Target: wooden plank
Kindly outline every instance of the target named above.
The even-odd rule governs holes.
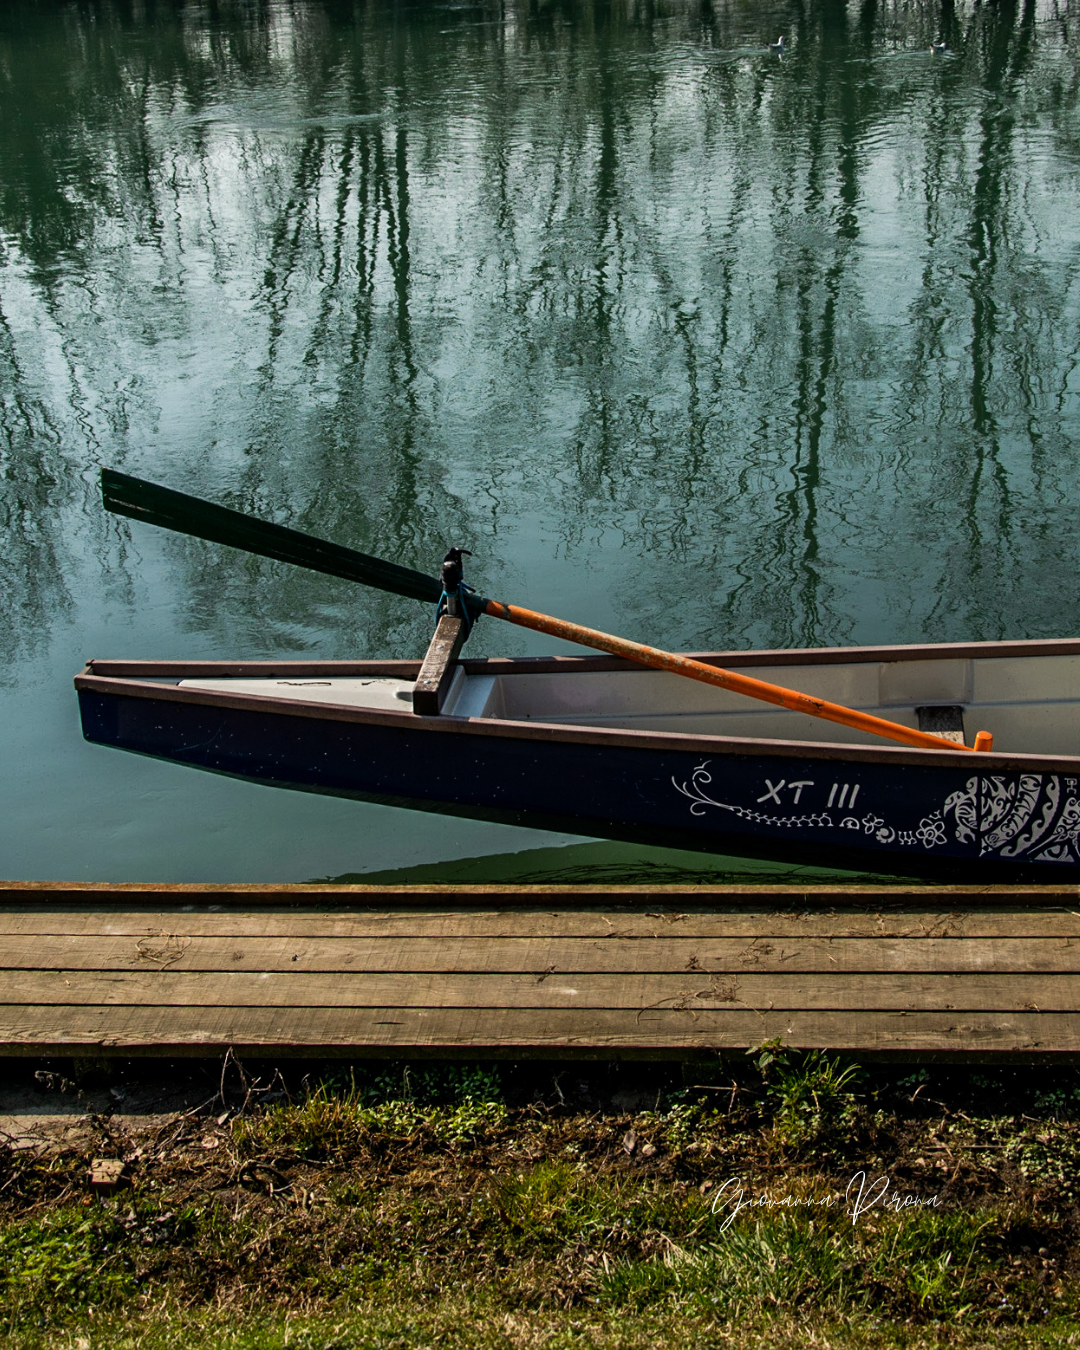
[[[525,1008],[625,1009],[636,1013],[645,1008],[795,1010],[1080,1011],[1080,973],[987,975],[881,974],[869,979],[860,974],[803,975],[746,973],[715,976],[686,973],[629,972],[614,974],[545,975],[372,973],[191,972],[174,970],[0,972],[0,1005],[315,1008],[403,1007],[422,1008]]]
[[[679,884],[623,886],[457,884],[390,886],[239,883],[229,884],[80,883],[0,880],[0,903],[22,907],[37,904],[211,904],[239,906],[246,910],[256,906],[417,907],[534,906],[554,903],[560,908],[624,904],[632,906],[734,905],[745,904],[763,909],[793,906],[808,908],[843,906],[936,908],[1063,905],[1072,908],[1080,907],[1080,887],[1073,885],[855,885],[851,886],[801,885],[690,886]]]
[[[66,902],[53,889],[30,909],[0,908],[0,1054],[216,1054],[230,1045],[248,1054],[682,1055],[754,1045],[777,1036],[794,1047],[824,1047],[860,1054],[1080,1054],[1080,905],[1069,887],[1053,905],[1030,905],[1013,889],[1010,903],[979,904],[980,888],[966,888],[955,904],[950,889],[910,891],[902,907],[868,887],[855,905],[802,904],[802,887],[762,897],[761,889],[677,907],[650,890],[629,904],[597,899],[570,909],[549,893],[497,908],[475,892],[451,906],[429,893],[361,908],[333,892],[331,905],[285,908],[265,901],[269,888],[254,888],[259,909],[216,904],[204,889],[87,893],[77,888]]]
[[[0,1008],[0,1053],[53,1054],[102,1051],[166,1055],[219,1053],[228,1047],[249,1054],[400,1052],[405,1049],[521,1056],[524,1051],[541,1054],[576,1048],[600,1055],[638,1050],[682,1053],[698,1050],[742,1049],[776,1038],[793,1048],[827,1048],[835,1051],[909,1053],[930,1051],[1021,1052],[1080,1052],[1080,1013],[835,1012],[777,1012],[650,1009],[630,1018],[625,1011],[595,1010],[584,1023],[576,1010],[350,1008],[342,1009],[83,1007]]]
[[[439,716],[455,672],[456,662],[468,633],[464,619],[447,613],[440,617],[414,685],[412,708],[415,714],[423,716]]]
[[[714,911],[553,910],[413,911],[309,911],[267,910],[245,913],[230,910],[156,909],[136,910],[94,909],[18,911],[0,909],[0,937],[25,935],[78,937],[141,936],[164,932],[194,936],[345,938],[370,937],[473,939],[526,937],[601,938],[691,938],[752,937],[772,939],[801,937],[904,938],[968,938],[1031,937],[1080,938],[1080,913],[1068,910],[922,911],[907,909],[897,914],[848,910],[775,912],[753,909]]]
[[[746,972],[750,970],[818,973],[861,972],[1068,972],[1080,969],[1080,942],[1065,938],[977,939],[829,939],[769,938],[709,939],[664,938],[544,939],[514,938],[456,940],[425,938],[189,937],[164,931],[146,936],[73,939],[51,936],[8,937],[4,944],[3,965],[10,970],[176,968],[189,970],[474,972],[542,973],[652,971]]]

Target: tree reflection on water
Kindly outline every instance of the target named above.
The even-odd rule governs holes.
[[[1048,572],[1073,575],[1077,469],[1077,68],[1062,9],[1031,4],[772,7],[751,14],[735,4],[524,3],[383,8],[372,3],[13,3],[0,12],[0,394],[2,398],[0,647],[10,659],[43,637],[99,573],[124,604],[136,604],[138,563],[124,554],[127,527],[100,517],[93,476],[102,461],[429,570],[450,542],[470,545],[484,590],[597,623],[612,614],[629,634],[678,648],[1044,635],[1077,631],[1080,605],[1032,582]],[[174,603],[219,652],[413,653],[423,644],[431,617],[386,598],[187,541],[166,544]],[[513,635],[480,632],[477,642],[512,650]],[[780,30],[790,37],[780,59],[765,48]]]

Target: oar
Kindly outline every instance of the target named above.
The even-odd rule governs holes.
[[[108,511],[193,536],[360,583],[395,594],[436,604],[442,596],[441,584],[434,577],[291,529],[102,467],[101,478],[103,505]]]
[[[102,499],[106,510],[169,529],[361,583],[405,597],[437,603],[443,594],[441,582],[420,572],[129,476],[102,468]],[[470,610],[622,657],[644,666],[676,673],[766,702],[919,748],[969,750],[965,746],[897,723],[708,664],[465,591],[464,599]],[[974,749],[992,750],[992,735],[979,731]]]

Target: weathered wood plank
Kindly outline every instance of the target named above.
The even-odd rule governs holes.
[[[864,888],[855,904],[804,903],[804,888],[747,889],[740,897],[704,902],[679,887],[678,904],[650,887],[612,904],[609,892],[568,909],[552,891],[495,907],[487,894],[459,893],[451,904],[419,887],[404,907],[382,890],[379,905],[358,905],[335,889],[305,907],[286,908],[265,898],[274,888],[240,888],[262,907],[243,909],[235,896],[220,906],[204,888],[88,893],[75,887],[73,900],[53,891],[30,907],[0,906],[0,1053],[213,1054],[228,1046],[258,1054],[676,1054],[748,1046],[778,1036],[788,1045],[872,1053],[1080,1054],[1080,906],[1073,888],[1057,891],[1056,905],[1030,904],[1012,888],[1011,902],[979,904],[980,889],[907,891],[907,906],[894,910],[896,888]]]
[[[792,1047],[880,1053],[941,1051],[1024,1052],[1080,1052],[1080,1013],[839,1012],[776,1012],[650,1009],[630,1018],[625,1011],[595,1010],[585,1023],[575,1010],[350,1008],[346,1009],[85,1007],[0,1009],[0,1053],[40,1054],[103,1051],[150,1054],[210,1054],[231,1047],[241,1053],[276,1054],[323,1052],[356,1053],[421,1049],[492,1054],[551,1053],[567,1048],[604,1054],[630,1050],[677,1052],[712,1049],[741,1049],[775,1038]]]
[[[758,909],[724,910],[604,910],[378,911],[370,912],[261,910],[254,912],[165,909],[130,910],[92,909],[17,911],[0,909],[0,936],[140,937],[163,931],[190,936],[345,938],[370,937],[476,939],[528,937],[597,938],[615,937],[692,938],[748,937],[766,939],[809,937],[838,938],[1080,938],[1080,912],[1065,910],[906,910],[898,914],[849,910],[781,912]]]
[[[658,938],[547,939],[513,938],[485,939],[388,938],[222,937],[188,936],[163,930],[143,936],[70,939],[52,936],[12,936],[4,940],[2,963],[9,970],[174,968],[187,970],[467,972],[546,973],[653,971],[836,973],[842,972],[1068,972],[1080,969],[1080,942],[1066,938],[973,939],[937,938],[809,938]]]
[[[807,975],[747,973],[713,976],[691,973],[628,972],[617,974],[536,975],[399,973],[191,972],[175,971],[0,971],[0,1005],[177,1007],[348,1008],[368,1007],[443,1008],[576,1008],[586,1014],[595,1009],[622,1009],[634,1012],[657,1005],[676,1009],[849,1010],[998,1011],[1080,1012],[1080,973],[987,975],[905,974],[851,974]]]
[[[1080,899],[1080,887],[1073,885],[795,885],[689,886],[684,884],[599,886],[556,884],[520,886],[497,884],[420,884],[407,886],[239,883],[99,883],[0,881],[0,904],[139,903],[236,905],[246,910],[254,906],[420,906],[469,907],[492,905],[535,907],[538,901],[557,903],[560,908],[620,904],[653,908],[661,904],[749,904],[763,907],[793,904],[810,907],[841,905],[945,908],[1007,904],[1040,906],[1054,904],[1076,907]]]
[[[436,716],[440,714],[455,671],[455,665],[468,632],[464,618],[447,613],[440,616],[414,686],[412,710],[419,716]]]

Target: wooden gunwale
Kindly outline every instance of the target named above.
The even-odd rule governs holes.
[[[684,653],[692,659],[716,666],[765,666],[895,662],[935,659],[975,659],[1080,655],[1080,638],[855,647],[776,649],[724,652]],[[419,671],[421,660],[353,661],[213,661],[91,659],[86,672],[106,676],[140,675],[144,677],[195,676],[306,675],[322,671],[341,676],[356,675],[381,675],[406,677]],[[463,658],[460,663],[469,675],[522,673],[543,674],[572,670],[584,673],[608,671],[642,671],[646,668],[623,658],[600,655],[561,655],[555,656]]]
[[[865,746],[834,743],[585,727],[529,720],[455,718],[451,716],[421,717],[410,711],[371,710],[327,702],[311,703],[274,695],[237,694],[148,683],[156,676],[192,676],[204,673],[194,664],[170,663],[168,672],[160,668],[166,663],[151,663],[158,669],[142,671],[142,679],[94,674],[99,663],[93,663],[75,678],[75,689],[134,698],[282,715],[326,722],[344,722],[448,734],[491,738],[693,752],[709,749],[717,754],[752,755],[866,763],[972,768],[971,752],[892,746]],[[1080,757],[990,752],[979,756],[982,773],[990,766],[1003,770],[1070,773],[1080,771]],[[275,664],[272,673],[301,675],[325,672],[326,667],[317,663],[302,670],[282,670]],[[382,665],[378,670],[358,670],[359,674],[386,673]],[[419,663],[408,663],[416,671]]]

